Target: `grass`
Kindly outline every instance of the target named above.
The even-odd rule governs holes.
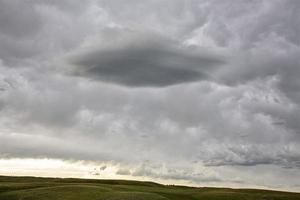
[[[77,179],[44,178],[30,177],[16,177],[0,176],[0,200],[222,200],[300,200],[300,193],[294,193],[274,191],[249,189],[210,188],[201,188],[174,186],[167,186],[151,182],[130,181],[122,180],[99,180]]]

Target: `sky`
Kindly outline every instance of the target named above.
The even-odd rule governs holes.
[[[157,181],[162,183],[201,186],[268,188],[300,192],[300,0],[294,0],[85,0],[0,0],[0,174],[95,178],[113,178]]]

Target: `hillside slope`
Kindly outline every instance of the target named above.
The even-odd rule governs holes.
[[[300,200],[300,193],[293,193],[274,191],[247,189],[211,188],[200,188],[173,186],[167,186],[151,182],[146,182],[119,180],[98,180],[76,179],[43,178],[27,177],[14,177],[0,176],[0,200],[83,200],[169,200],[220,200],[284,200]]]

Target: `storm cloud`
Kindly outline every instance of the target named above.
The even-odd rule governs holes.
[[[140,36],[135,34],[131,42],[129,37],[124,45],[120,44],[116,47],[109,45],[104,49],[96,50],[78,55],[72,59],[72,64],[77,65],[77,66],[72,73],[79,76],[89,77],[95,80],[111,82],[134,87],[143,86],[151,86],[160,87],[189,82],[212,79],[211,74],[216,65],[221,65],[223,61],[216,56],[210,55],[203,55],[194,48],[181,47],[181,48],[174,44],[177,41],[172,41],[154,36]],[[115,38],[107,38],[114,42]]]
[[[203,185],[247,187],[263,187],[299,191],[300,151],[300,62],[299,22],[300,0],[256,0],[248,1],[236,0],[212,1],[200,0],[137,0],[126,2],[119,0],[60,1],[0,0],[0,159],[27,158],[53,158],[68,161],[79,161],[94,162],[104,167],[97,179],[113,165],[117,174],[126,178],[146,179]]]

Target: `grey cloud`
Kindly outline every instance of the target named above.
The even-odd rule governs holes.
[[[298,0],[275,1],[271,2],[266,0],[241,1],[237,0],[232,5],[232,1],[228,0],[220,2],[216,0],[212,3],[207,4],[211,20],[219,20],[226,25],[237,38],[241,40],[240,46],[246,49],[256,47],[260,42],[264,41],[273,36],[278,36],[295,45],[299,45],[299,19],[298,21],[300,5]],[[237,16],[240,20],[236,20]],[[218,15],[214,14],[218,12]]]
[[[267,49],[268,50],[257,48],[255,52],[248,52],[250,51],[243,52],[234,60],[230,64],[229,68],[225,67],[220,70],[217,75],[220,81],[226,84],[230,85],[234,85],[243,84],[247,82],[259,79],[263,79],[267,77],[275,77],[278,81],[276,88],[280,89],[286,96],[296,103],[299,103],[300,100],[299,95],[299,90],[300,86],[299,81],[297,77],[300,73],[299,68],[300,65],[298,57],[300,51],[299,48],[292,48],[288,47],[287,49],[277,50],[280,52],[276,52],[276,46],[272,46]],[[282,54],[280,51],[286,52]]]
[[[42,91],[38,88],[35,88],[28,86],[32,83],[26,78],[24,78],[26,71],[21,72],[21,70],[18,71],[6,69],[4,68],[3,72],[7,75],[4,79],[3,83],[6,87],[6,93],[0,96],[2,101],[5,105],[3,106],[2,115],[6,115],[3,113],[17,113],[20,124],[27,124],[28,126],[32,124],[43,124],[47,126],[65,127],[65,126],[74,122],[74,115],[77,111],[78,103],[72,103],[72,97],[62,100],[63,99],[58,99],[53,96],[54,92],[57,97],[65,94],[64,91],[53,90],[49,88],[46,93]],[[56,78],[52,79],[48,77],[43,77],[48,80],[49,84],[56,79],[58,81]],[[32,93],[36,93],[35,99],[36,100],[32,101]],[[43,75],[38,73],[36,75],[41,75],[36,81],[38,82],[42,80],[40,79]],[[60,107],[63,100],[65,102],[64,106]],[[52,111],[48,110],[52,107]]]
[[[85,9],[91,4],[87,3],[83,3],[79,1],[34,1],[30,0],[26,1],[14,0],[10,1],[6,0],[0,0],[0,59],[10,67],[23,67],[36,62],[49,62],[61,52],[78,45],[87,32],[92,32],[96,29],[92,26],[93,22],[88,19]],[[62,27],[69,27],[64,29],[64,31],[61,31]],[[76,23],[77,25],[72,25]]]
[[[234,166],[246,166],[269,165],[278,165],[287,168],[300,168],[300,164],[299,159],[300,158],[299,149],[293,145],[289,146],[282,145],[278,148],[270,150],[272,149],[265,145],[241,145],[237,143],[228,147],[224,148],[222,152],[217,152],[219,151],[214,152],[214,155],[210,155],[208,159],[204,159],[204,164],[208,166],[227,166],[225,165]]]
[[[123,27],[129,27],[130,29],[146,31],[147,30],[151,32],[154,31],[165,35],[169,38],[183,38],[192,31],[204,25],[207,21],[208,12],[205,6],[205,1],[189,0],[182,1],[180,0],[173,0],[171,4],[169,0],[152,0],[144,2],[134,0],[128,3],[124,4],[122,0],[109,1],[105,0],[98,1],[98,5],[106,11],[108,16],[114,23]]]
[[[89,0],[85,1],[84,3],[79,0],[66,0],[62,1],[58,0],[38,0],[40,1],[36,1],[38,5],[42,5],[53,6],[65,12],[69,12],[77,14],[81,14],[91,3],[91,1]]]
[[[133,176],[140,176],[156,178],[162,179],[173,180],[185,180],[196,183],[209,182],[223,182],[224,180],[214,175],[210,175],[202,173],[196,172],[190,169],[181,169],[179,170],[170,166],[154,165],[146,162],[141,164],[136,168],[135,168],[131,174]]]
[[[131,173],[129,169],[123,168],[119,168],[117,172],[115,173],[118,175],[131,175]]]
[[[197,49],[178,47],[167,40],[147,38],[140,41],[136,41],[132,44],[130,43],[120,47],[114,47],[110,49],[98,50],[78,55],[71,60],[72,64],[76,65],[72,72],[73,74],[105,82],[110,82],[133,87],[146,86],[162,87],[177,84],[203,80],[208,80],[212,78],[210,74],[216,67],[224,62],[221,57],[219,57],[205,53],[197,52]]]
[[[18,57],[23,58],[31,56],[37,53],[36,48],[37,44],[33,44],[31,40],[33,37],[37,36],[38,32],[42,29],[43,23],[40,16],[35,7],[35,4],[26,3],[25,1],[12,0],[12,1],[5,0],[1,0],[0,3],[0,60],[1,59],[6,62],[14,59]],[[31,48],[27,47],[32,44]]]
[[[289,148],[291,141],[299,141],[299,137],[295,136],[283,127],[282,129],[273,123],[277,118],[288,119],[288,116],[298,116],[294,109],[286,109],[287,102],[280,96],[273,96],[272,87],[263,82],[266,86],[258,85],[257,88],[252,88],[247,85],[241,88],[229,88],[217,89],[218,85],[212,85],[208,82],[191,84],[188,91],[182,92],[186,85],[181,85],[161,90],[146,90],[142,88],[136,89],[113,87],[109,85],[101,86],[93,82],[82,82],[80,91],[72,78],[62,79],[52,76],[47,78],[42,76],[29,84],[24,78],[18,81],[18,76],[11,74],[11,79],[16,79],[14,84],[17,89],[9,89],[1,99],[4,105],[1,115],[2,119],[10,119],[5,124],[15,124],[5,127],[14,131],[22,130],[30,139],[36,135],[49,134],[55,138],[59,136],[76,143],[80,141],[77,137],[82,137],[89,141],[96,141],[91,145],[83,145],[81,150],[73,152],[64,146],[57,155],[48,152],[40,151],[40,155],[44,154],[64,158],[78,158],[97,159],[98,154],[109,149],[114,149],[109,155],[113,157],[124,155],[126,161],[147,158],[153,161],[157,159],[174,161],[180,158],[187,160],[195,159],[194,154],[208,155],[196,158],[209,166],[223,166],[230,165],[253,166],[263,164],[273,164],[286,167],[289,162],[289,166],[294,168],[299,166],[295,161],[297,157],[296,150],[283,152],[279,149]],[[35,155],[40,146],[32,145],[29,149],[25,144],[30,144],[31,139],[23,140],[25,147],[17,147],[23,149],[12,155],[26,156]],[[256,116],[261,113],[265,113],[275,118],[265,122]],[[2,141],[9,144],[17,138],[6,139],[2,137]],[[131,151],[140,151],[139,155],[127,157]],[[43,90],[38,90],[44,80],[47,80],[47,87],[43,86]],[[228,150],[227,146],[219,146],[224,143],[230,146],[237,146]],[[26,95],[19,90],[24,90],[33,96]],[[1,150],[6,152],[8,147],[3,145]],[[71,99],[64,97],[65,93],[74,98]],[[256,95],[249,99],[245,94]],[[239,139],[239,132],[246,136]],[[258,143],[266,148],[257,148]],[[90,151],[90,146],[99,147]],[[4,73],[9,74],[6,67]],[[68,87],[68,92],[62,89]],[[39,125],[42,129],[34,128]],[[146,135],[146,139],[139,137]],[[176,96],[176,102],[172,101]],[[278,101],[272,101],[274,97]],[[252,98],[256,99],[253,104]],[[51,111],[46,108],[52,107]],[[284,138],[285,144],[281,142]],[[293,158],[288,156],[293,154]],[[61,143],[56,141],[57,145]]]
[[[102,171],[106,169],[108,167],[105,165],[103,166],[102,167],[101,165],[100,170],[102,170]]]
[[[215,20],[208,23],[204,29],[204,33],[210,37],[215,41],[217,45],[223,47],[228,46],[230,41],[233,37],[233,34],[226,25],[225,23],[217,20]]]
[[[284,37],[288,41],[296,45],[300,44],[299,36],[300,32],[299,25],[299,20],[296,19],[300,17],[299,16],[300,5],[299,1],[293,0],[289,0],[285,1],[276,1],[275,3],[271,3],[266,1],[262,1],[268,6],[261,8],[259,13],[261,21],[257,22],[253,22],[254,27],[249,26],[248,38],[250,39],[252,44],[260,40],[263,40],[273,34]]]
[[[300,5],[299,1],[292,0],[278,1],[272,2],[266,1],[238,2],[229,9],[226,9],[229,4],[226,1],[211,9],[214,10],[224,9],[225,10],[212,20],[217,20],[226,25],[226,28],[221,28],[218,23],[212,22],[216,26],[222,31],[229,31],[231,35],[235,35],[231,45],[238,45],[243,51],[238,51],[228,66],[222,69],[218,77],[222,81],[229,85],[236,84],[242,84],[248,81],[252,81],[255,79],[262,79],[268,76],[275,76],[279,79],[278,88],[293,101],[298,104],[300,100],[299,91],[300,85],[297,77],[300,73],[299,68],[300,63],[298,57],[300,50],[299,51],[300,26],[299,21]],[[234,20],[237,15],[243,20]],[[256,10],[256,14],[253,14],[252,10]]]
[[[13,0],[10,1],[6,0],[0,0],[0,32],[10,37],[13,36],[16,38],[30,36],[37,33],[37,32],[43,25],[37,12],[34,4],[26,3],[25,1]]]

